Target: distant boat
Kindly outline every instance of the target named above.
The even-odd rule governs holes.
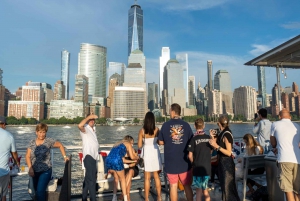
[[[69,126],[65,126],[62,128],[72,128]]]

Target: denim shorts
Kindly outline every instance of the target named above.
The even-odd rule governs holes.
[[[208,184],[210,177],[211,176],[193,176],[193,183],[192,185],[197,188],[204,190],[206,190],[208,188]]]

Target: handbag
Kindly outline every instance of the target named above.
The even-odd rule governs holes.
[[[145,150],[143,145],[142,155],[139,159],[138,164],[140,168],[144,168],[144,157],[143,159],[144,155],[144,152]],[[145,135],[143,132],[144,136],[144,144],[145,142]]]

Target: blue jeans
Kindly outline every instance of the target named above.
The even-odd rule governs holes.
[[[39,201],[46,201],[46,191],[48,184],[51,179],[52,173],[52,168],[51,168],[46,171],[42,172],[34,172],[33,183],[34,181],[34,186],[36,193],[36,200]]]
[[[89,192],[90,200],[91,201],[95,201],[96,199],[96,188],[97,170],[96,161],[92,156],[88,155],[86,155],[83,161],[85,169],[86,169],[85,174],[85,176],[83,184],[82,197],[82,201],[87,201],[87,198]]]

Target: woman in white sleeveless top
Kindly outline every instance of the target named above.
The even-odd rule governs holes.
[[[144,156],[144,185],[145,201],[148,201],[150,186],[151,172],[153,172],[154,179],[157,192],[157,200],[160,201],[161,199],[161,182],[159,176],[159,172],[161,171],[162,167],[160,153],[159,148],[157,142],[157,138],[159,131],[159,130],[155,125],[155,120],[154,115],[152,112],[148,112],[145,116],[144,123],[144,125],[142,129],[140,129],[138,139],[138,146],[139,148],[143,147],[143,152],[141,156]]]

